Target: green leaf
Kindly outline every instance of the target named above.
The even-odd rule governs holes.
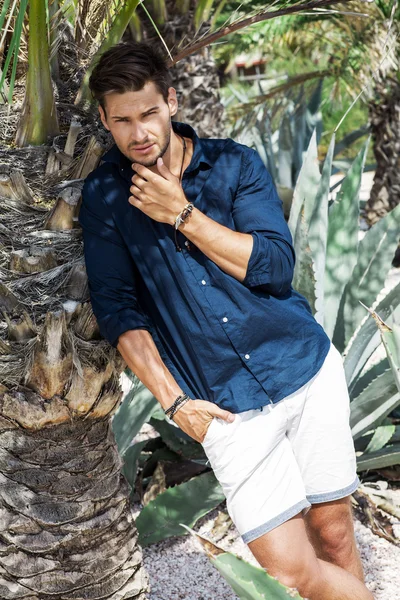
[[[364,307],[370,313],[378,327],[386,352],[398,392],[400,392],[400,326],[397,322],[393,313],[393,323],[391,327],[381,318],[375,310],[371,310],[360,301],[360,302]]]
[[[390,371],[390,366],[387,357],[385,357],[377,363],[372,365],[370,368],[361,375],[355,379],[354,379],[352,384],[349,388],[349,392],[351,401],[355,398],[365,389],[369,386],[371,382],[386,371]]]
[[[153,412],[156,410],[159,403],[154,396],[143,384],[138,378],[135,386],[128,392],[113,418],[112,423],[112,427],[120,455],[123,455],[126,451],[144,423],[148,422]]]
[[[208,20],[215,0],[198,0],[195,5],[196,7],[194,21],[195,28],[198,30],[202,23]]]
[[[285,600],[294,599],[301,600],[301,596],[296,592],[290,592],[288,588],[271,576],[264,570],[258,567],[254,566],[240,558],[230,553],[226,552],[210,559],[212,563],[224,577],[241,600]]]
[[[355,333],[354,337],[345,352],[344,365],[347,383],[350,388],[369,358],[379,345],[381,341],[380,336],[373,319],[366,318],[365,320]],[[384,319],[390,318],[393,312],[395,313],[400,312],[400,282],[387,293],[385,297],[381,300],[375,310]]]
[[[231,586],[240,599],[245,600],[287,600],[290,598],[297,600],[301,600],[296,588],[289,588],[280,583],[277,578],[269,575],[267,571],[257,566],[251,564],[231,553],[226,552],[221,548],[189,527],[183,525],[200,543],[212,563]]]
[[[304,212],[304,203],[303,203],[297,223],[296,233],[294,239],[294,247],[296,258],[293,280],[293,288],[306,297],[314,315],[315,311],[315,302],[316,298],[315,287],[316,282],[315,277],[312,254],[308,239],[308,230]]]
[[[329,210],[328,221],[328,230],[325,277],[325,304],[324,327],[327,334],[332,339],[338,315],[339,307],[344,289],[351,275],[357,261],[359,220],[359,195],[361,183],[361,178],[367,150],[369,137],[353,163],[342,184],[336,200]],[[336,347],[341,351],[343,345],[333,340]]]
[[[132,445],[128,447],[124,455],[124,464],[122,470],[124,476],[128,482],[130,486],[132,491],[134,490],[138,469],[139,463],[139,457],[143,448],[146,444],[148,440],[143,440]]]
[[[315,201],[321,176],[319,171],[318,154],[316,139],[316,132],[314,129],[309,145],[295,188],[293,196],[293,200],[288,224],[294,239],[301,210],[304,202],[304,213],[306,222],[309,223],[311,215],[313,211]]]
[[[400,327],[393,317],[393,323],[391,328],[379,318],[378,321],[378,325],[386,352],[392,371],[397,388],[400,393]]]
[[[377,451],[357,457],[357,471],[361,471],[369,469],[379,469],[394,465],[400,464],[400,444],[394,444]]]
[[[356,452],[365,452],[366,449],[374,434],[374,432],[369,431],[359,438],[354,441],[355,447]],[[400,443],[400,425],[397,425],[393,434],[391,438],[391,445],[398,443]],[[390,418],[386,420],[389,422]]]
[[[187,482],[173,487],[160,494],[143,509],[136,520],[136,525],[139,532],[139,542],[143,547],[169,537],[187,535],[180,523],[183,523],[191,527],[203,516],[212,510],[225,499],[223,492],[212,471],[193,478]]]
[[[314,262],[315,280],[315,293],[316,297],[315,304],[316,314],[314,315],[317,321],[323,326],[324,320],[324,278],[326,258],[327,233],[328,229],[328,203],[333,152],[335,141],[335,136],[333,134],[323,166],[320,182],[318,187],[313,210],[310,220],[308,238]]]
[[[365,316],[365,309],[360,305],[359,300],[368,306],[372,305],[383,288],[388,272],[391,267],[391,262],[398,243],[400,224],[400,204],[369,229],[359,244],[358,260],[350,279],[345,288],[344,322],[345,328],[345,344],[347,344],[357,327]]]
[[[365,432],[378,426],[393,409],[400,404],[400,395],[395,383],[392,372],[388,370],[377,376],[350,404],[350,424],[352,431],[353,438],[356,439],[361,436]]]
[[[366,453],[374,452],[381,449],[390,441],[394,434],[396,430],[396,426],[391,423],[389,419],[385,419],[384,424],[378,426],[367,447],[365,450]]]

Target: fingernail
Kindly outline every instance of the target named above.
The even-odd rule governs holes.
[[[234,414],[230,414],[228,418],[228,422],[232,422],[236,419],[235,418]]]

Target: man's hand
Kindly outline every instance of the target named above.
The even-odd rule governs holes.
[[[132,166],[136,173],[132,178],[133,185],[129,188],[132,194],[128,199],[131,204],[139,209],[153,219],[157,221],[174,225],[177,216],[188,202],[181,185],[178,177],[174,176],[165,165],[160,156],[157,160],[157,165],[160,175],[156,174],[145,166],[135,163]]]
[[[217,417],[228,422],[234,422],[235,415],[226,410],[221,409],[215,404],[211,402],[199,399],[195,399],[187,402],[177,411],[173,419],[176,424],[187,434],[198,442],[202,443],[206,435],[209,426],[213,418]]]

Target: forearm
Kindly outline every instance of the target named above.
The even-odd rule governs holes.
[[[164,363],[149,331],[142,329],[128,330],[120,336],[117,348],[130,369],[156,398],[164,409],[172,405],[175,399],[184,392],[180,387]]]
[[[179,230],[205,254],[225,272],[242,282],[246,275],[247,267],[253,246],[253,239],[251,234],[243,233],[234,231],[218,223],[206,215],[196,208],[194,208],[190,216],[179,226]]]

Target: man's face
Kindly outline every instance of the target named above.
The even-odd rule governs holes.
[[[145,84],[142,90],[108,94],[105,98],[106,115],[100,105],[99,110],[103,125],[110,131],[116,144],[122,153],[134,162],[150,167],[156,165],[157,158],[164,156],[170,144],[171,126],[171,117],[177,112],[177,104],[175,88],[169,87],[168,104],[155,86],[154,82],[150,81]]]

